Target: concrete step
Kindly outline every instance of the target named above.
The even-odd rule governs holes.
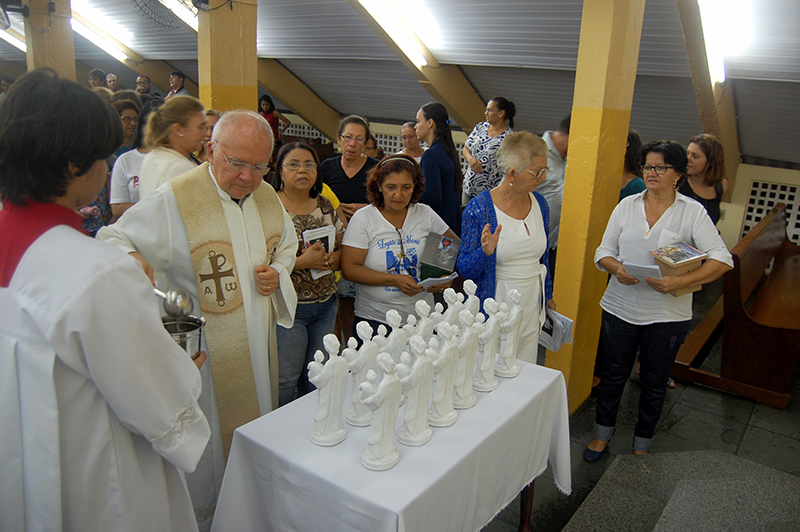
[[[800,478],[721,451],[697,451],[676,453],[658,453],[645,456],[619,456],[605,473],[563,530],[567,532],[610,531],[650,532],[697,531],[800,531]]]

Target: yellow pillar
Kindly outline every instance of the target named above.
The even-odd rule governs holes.
[[[200,11],[198,23],[198,47],[199,89],[200,99],[206,107],[224,111],[237,108],[256,110],[258,97],[257,80],[257,48],[256,44],[257,4],[256,0],[240,0],[230,3],[226,0],[211,0],[212,11]]]
[[[546,366],[562,371],[567,383],[570,412],[574,412],[589,396],[602,314],[599,303],[606,286],[607,274],[599,271],[594,264],[594,254],[600,242],[610,214],[618,199],[636,74],[645,0],[594,0],[583,4],[582,20],[562,213],[554,298],[561,313],[574,319],[574,344],[562,346],[559,352],[547,354]]]
[[[71,11],[69,0],[54,0],[55,11],[49,12],[48,8],[49,0],[27,0],[26,4],[30,10],[30,15],[25,19],[25,39],[27,47],[27,59],[28,71],[44,67],[49,67],[56,71],[60,77],[76,81],[76,74],[73,31],[70,23]]]

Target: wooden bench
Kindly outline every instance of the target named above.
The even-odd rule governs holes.
[[[800,247],[789,241],[786,231],[786,205],[779,204],[731,250],[735,267],[723,276],[724,294],[688,337],[678,353],[672,372],[673,377],[694,382],[752,398],[762,404],[785,409],[789,401],[789,387],[800,357]],[[722,354],[719,374],[698,369],[721,334],[722,336]]]

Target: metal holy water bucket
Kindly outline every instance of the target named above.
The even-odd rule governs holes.
[[[175,316],[162,316],[162,322],[165,328],[180,347],[188,354],[192,356],[200,350],[202,333],[205,323],[204,317],[186,316],[179,318]]]

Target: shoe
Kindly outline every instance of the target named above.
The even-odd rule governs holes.
[[[584,451],[583,457],[585,461],[590,463],[594,463],[598,461],[608,449],[608,443],[605,448],[600,451],[596,451],[592,450],[587,447]]]
[[[667,388],[670,389],[674,389],[676,386],[676,384],[674,380],[670,377],[668,380],[667,384]]]

